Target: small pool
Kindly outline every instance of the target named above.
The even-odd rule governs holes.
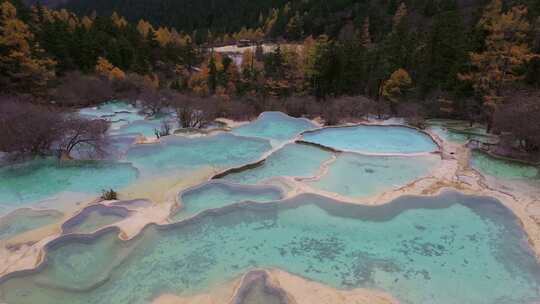
[[[535,179],[540,181],[540,169],[539,167],[497,158],[489,155],[481,151],[474,150],[472,154],[471,165],[482,173],[498,178],[518,180],[533,180]]]
[[[256,161],[262,157],[264,153],[270,151],[271,147],[270,143],[266,140],[262,139],[243,137],[225,133],[212,136],[197,138],[186,138],[178,136],[171,136],[163,138],[160,143],[147,145],[141,145],[135,146],[128,151],[127,156],[127,160],[140,170],[142,174],[164,174],[172,172],[175,170],[192,170],[199,167],[208,166],[214,167],[218,170],[241,165]]]
[[[18,209],[0,218],[0,240],[4,240],[19,234],[59,222],[64,217],[61,212],[53,210],[38,210],[23,208],[25,209]]]
[[[257,167],[240,172],[227,175],[223,179],[227,181],[244,184],[256,184],[272,177],[283,176],[306,177],[310,177],[316,174],[323,163],[332,157],[332,153],[316,147],[300,144],[288,144],[270,155],[263,164]]]
[[[20,164],[16,164],[0,168],[0,212],[32,204],[55,196],[63,192],[85,193],[95,195],[106,189],[119,189],[128,185],[137,179],[139,171],[129,164],[110,161],[59,161],[55,159],[50,158],[46,159],[38,159]]]
[[[280,112],[264,112],[253,122],[235,129],[231,132],[235,134],[244,136],[264,138],[279,142],[290,140],[302,132],[317,127],[307,119],[299,118],[294,118]]]
[[[86,117],[103,119],[108,120],[111,124],[110,133],[114,135],[123,135],[136,134],[148,137],[155,137],[155,129],[160,130],[163,121],[169,121],[171,128],[171,134],[177,126],[177,122],[172,113],[165,113],[153,118],[147,117],[138,109],[129,103],[118,101],[112,101],[97,107],[79,109],[79,114]]]
[[[497,140],[485,132],[486,130],[485,126],[475,125],[471,126],[468,122],[463,121],[443,120],[430,120],[427,122],[429,126],[428,129],[444,140],[460,144],[464,144],[470,140],[477,140],[481,142],[493,142]]]
[[[62,231],[66,234],[90,234],[102,228],[120,221],[129,215],[129,211],[121,207],[116,207],[114,206],[110,207],[98,204],[87,207],[78,214],[67,221],[62,226]]]
[[[399,188],[421,177],[429,174],[440,162],[440,157],[436,155],[432,155],[412,157],[368,156],[350,153],[342,153],[338,158],[330,167],[329,172],[318,181],[307,183],[313,187],[325,191],[337,193],[341,195],[356,198],[365,197],[377,194],[390,190]]]
[[[280,200],[283,196],[282,191],[276,187],[268,186],[252,186],[236,185],[214,181],[181,193],[180,198],[183,204],[183,208],[177,211],[173,216],[173,220],[181,220],[192,216],[205,210],[213,209],[246,201],[257,202],[266,202]]]
[[[361,125],[350,127],[330,127],[311,132],[307,132],[303,134],[303,140],[309,142],[344,151],[374,154],[407,154],[432,152],[438,150],[438,146],[429,136],[411,128],[398,126],[381,126]]]

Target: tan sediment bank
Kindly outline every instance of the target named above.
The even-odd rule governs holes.
[[[286,300],[284,302],[288,304],[348,304],[352,303],[359,304],[384,304],[399,303],[396,299],[389,295],[379,291],[363,289],[343,290],[335,289],[319,283],[305,279],[281,270],[275,269],[268,270],[256,270],[248,273],[240,278],[214,289],[208,293],[185,297],[168,294],[161,295],[151,303],[156,304],[243,304],[241,291],[246,285],[250,283],[248,277],[255,272],[262,272],[266,276],[265,285],[276,290],[282,291]]]

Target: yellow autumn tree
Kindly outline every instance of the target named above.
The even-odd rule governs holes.
[[[120,80],[125,79],[126,75],[125,74],[120,68],[116,67],[115,67],[110,71],[109,78],[111,80]]]
[[[171,33],[168,28],[164,27],[160,27],[156,32],[156,39],[162,48],[163,47],[164,47],[172,42],[172,37]]]
[[[0,4],[0,82],[8,88],[29,92],[36,94],[41,94],[46,86],[47,82],[54,77],[54,68],[56,63],[51,59],[44,56],[43,51],[34,40],[34,36],[27,25],[17,17],[17,10],[10,2],[5,1]]]
[[[188,86],[193,92],[195,94],[201,96],[206,96],[210,94],[210,92],[207,81],[209,76],[209,71],[208,67],[204,66],[200,71],[196,73],[189,79]]]
[[[395,114],[396,110],[395,107],[396,105],[404,94],[405,91],[409,89],[412,85],[412,80],[408,72],[404,69],[400,68],[392,73],[389,79],[384,82],[382,86],[381,93],[382,97],[390,102],[391,109]]]
[[[84,16],[81,21],[81,23],[86,30],[88,30],[92,27],[93,23],[93,20],[86,16]]]
[[[106,77],[110,80],[116,80],[125,79],[125,74],[120,68],[116,67],[105,58],[101,57],[99,57],[95,68],[96,73],[102,76]]]
[[[118,28],[123,28],[127,26],[128,24],[128,23],[125,18],[120,16],[115,12],[113,12],[112,16],[111,14],[111,19],[114,25]]]
[[[527,42],[527,34],[530,29],[530,25],[527,19],[527,6],[516,6],[503,13],[502,0],[493,0],[485,9],[478,26],[487,33],[485,40],[485,47],[483,52],[470,54],[470,60],[474,70],[469,73],[458,75],[461,80],[468,81],[472,83],[475,90],[483,99],[488,120],[488,130],[491,130],[492,117],[498,105],[504,102],[502,91],[505,86],[523,78],[519,68],[537,56],[531,50]]]
[[[148,22],[142,19],[138,22],[137,27],[137,29],[139,33],[140,33],[142,37],[147,38],[149,33],[149,32],[154,30],[151,24]]]

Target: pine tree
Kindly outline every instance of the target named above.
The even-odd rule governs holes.
[[[214,55],[215,54],[211,54],[210,59],[208,65],[208,87],[210,94],[215,94],[218,83],[218,71],[216,63],[216,59]]]
[[[464,66],[467,59],[467,51],[469,48],[466,44],[466,35],[460,13],[456,10],[450,10],[439,14],[435,16],[431,30],[426,39],[426,46],[418,59],[423,66],[421,68],[421,83],[422,93],[425,94],[429,91],[438,87],[447,90],[452,90],[458,81],[456,76],[459,70]]]
[[[303,23],[301,18],[299,12],[296,12],[294,16],[290,19],[287,25],[286,29],[287,39],[295,41],[301,39],[303,34]]]
[[[400,25],[403,20],[408,14],[408,12],[406,4],[403,2],[402,2],[395,13],[393,19],[393,28],[395,29]]]
[[[328,95],[335,94],[339,86],[341,64],[339,62],[339,58],[337,52],[335,43],[327,36],[323,35],[317,39],[313,46],[309,47],[306,60],[305,73],[306,77],[310,84],[313,95],[320,99],[325,99]]]
[[[366,48],[370,48],[372,44],[372,41],[370,31],[370,21],[369,17],[366,17],[364,20],[361,32],[360,42],[363,47]]]

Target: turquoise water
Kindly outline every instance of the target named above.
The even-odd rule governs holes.
[[[487,127],[475,124],[472,127],[469,122],[456,120],[441,120],[435,119],[433,120],[428,120],[427,123],[429,127],[427,128],[444,140],[460,144],[464,144],[470,140],[477,140],[483,142],[492,142],[497,140],[485,132]]]
[[[282,176],[309,177],[315,175],[318,171],[323,162],[332,158],[332,153],[323,150],[318,148],[307,145],[295,144],[287,144],[284,147],[270,155],[261,166],[241,172],[228,175],[222,179],[232,182],[244,184],[256,184],[271,177]]]
[[[187,191],[181,194],[180,197],[184,207],[173,216],[173,220],[181,220],[192,216],[202,211],[221,207],[246,201],[259,202],[266,202],[279,200],[284,196],[278,188],[269,186],[246,186],[236,185],[218,182],[211,182]]]
[[[496,158],[480,151],[473,151],[471,160],[473,168],[478,169],[481,173],[503,179],[520,180],[532,180],[536,179],[540,182],[540,168],[536,166],[528,165]]]
[[[349,153],[340,154],[336,161],[330,167],[329,172],[316,182],[308,183],[312,186],[319,189],[351,197],[364,197],[373,195],[387,191],[392,189],[396,189],[409,183],[420,177],[425,176],[440,163],[440,157],[436,155],[417,157],[398,157],[366,156]]]
[[[60,212],[52,210],[18,209],[0,218],[0,240],[4,240],[16,235],[55,223],[59,221],[63,218],[63,214]]]
[[[161,122],[157,120],[142,120],[140,121],[136,121],[130,124],[124,126],[116,130],[112,130],[112,134],[119,134],[123,135],[128,134],[140,134],[146,137],[151,137],[149,138],[155,137],[155,130],[161,130]]]
[[[127,210],[119,207],[108,207],[100,205],[94,205],[86,208],[81,213],[67,221],[67,222],[63,224],[62,229],[64,233],[85,234],[93,233],[99,229],[117,222],[127,217],[129,213]]]
[[[171,134],[177,126],[177,124],[172,113],[165,113],[154,119],[151,119],[142,114],[139,109],[128,103],[119,101],[111,101],[100,106],[91,108],[84,108],[79,111],[80,115],[88,117],[105,119],[111,122],[111,126],[110,133],[116,135],[139,134],[148,137],[155,137],[154,130],[161,128],[162,121],[166,120],[171,122]]]
[[[344,151],[364,153],[385,153],[389,154],[404,153],[419,153],[436,151],[438,148],[434,141],[428,136],[413,129],[405,127],[387,126],[372,126],[363,125],[359,126],[335,128],[327,128],[312,132],[308,132],[303,135],[303,140]]]
[[[263,154],[271,149],[270,143],[266,140],[236,136],[227,133],[198,138],[186,138],[175,136],[166,137],[162,139],[160,143],[156,144],[136,146],[128,151],[127,155],[127,159],[144,174],[162,174],[168,171],[181,170],[191,170],[199,167],[210,166],[220,169],[237,166],[256,161],[263,156]]]
[[[527,244],[524,234],[512,213],[493,199],[464,196],[452,192],[433,198],[403,197],[388,205],[373,207],[342,204],[312,195],[303,195],[289,201],[240,207],[202,216],[183,224],[166,228],[148,227],[141,236],[130,242],[119,242],[115,232],[106,233],[91,243],[86,239],[67,241],[51,249],[46,267],[40,272],[5,281],[0,286],[3,300],[9,303],[145,303],[163,292],[188,293],[199,292],[225,282],[255,267],[277,267],[298,275],[339,288],[376,287],[388,291],[403,303],[466,303],[471,304],[528,303],[540,300],[540,267]]]
[[[260,115],[258,119],[246,125],[240,127],[233,130],[233,133],[238,135],[264,138],[280,142],[288,140],[293,138],[297,135],[306,130],[312,129],[316,127],[313,123],[305,119],[291,117],[281,112],[265,112]]]
[[[139,110],[132,105],[128,103],[119,101],[110,101],[112,102],[105,103],[97,107],[88,108],[84,108],[78,111],[80,115],[92,118],[98,118],[105,119],[111,122],[111,129],[117,129],[124,126],[136,121],[145,119],[144,115],[139,114]]]
[[[129,164],[104,161],[68,161],[60,162],[54,159],[37,159],[32,161],[0,168],[0,212],[38,202],[64,192],[70,192],[94,194],[98,194],[104,189],[119,189],[133,182],[138,176],[137,170]]]

